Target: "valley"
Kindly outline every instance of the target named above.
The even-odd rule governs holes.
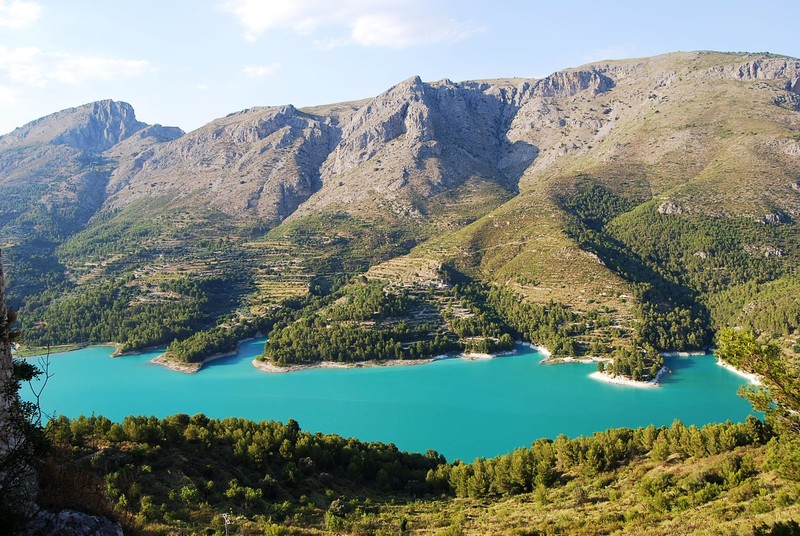
[[[247,333],[263,331],[279,320],[358,292],[360,273],[382,284],[387,298],[404,285],[431,309],[410,314],[442,314],[454,297],[437,296],[447,283],[404,267],[418,263],[454,274],[461,284],[472,282],[515,295],[525,303],[565,307],[574,319],[553,354],[607,356],[639,348],[652,357],[657,352],[709,348],[714,329],[742,324],[794,348],[797,325],[796,303],[775,300],[769,288],[792,288],[798,258],[795,216],[800,209],[795,187],[798,130],[797,60],[778,56],[698,52],[584,66],[540,79],[425,83],[414,76],[372,99],[300,110],[291,106],[245,109],[190,132],[137,122],[129,105],[107,101],[59,112],[0,138],[4,193],[8,191],[2,234],[10,270],[9,297],[20,308],[27,345],[114,342],[125,352],[183,340],[199,330],[213,330],[208,340],[233,339],[233,327],[244,326]],[[448,322],[397,343],[424,342],[438,335],[463,340]],[[506,318],[505,333],[526,336],[524,327]],[[503,314],[483,304],[476,305],[487,315]],[[476,336],[498,338],[498,330]]]
[[[230,514],[243,533],[290,534],[325,533],[516,534],[705,532],[778,535],[797,528],[800,468],[797,384],[800,349],[800,59],[773,54],[696,51],[582,65],[536,79],[513,78],[467,81],[404,79],[376,96],[332,105],[255,107],[228,114],[192,131],[139,122],[130,103],[103,100],[56,112],[0,136],[0,235],[8,306],[2,340],[26,354],[78,347],[81,358],[110,343],[120,358],[95,360],[70,380],[87,396],[68,394],[62,404],[120,396],[121,412],[84,405],[45,419],[52,451],[34,462],[45,479],[38,499],[44,506],[77,508],[115,519],[131,533],[224,532]],[[687,380],[703,363],[669,356],[674,352],[705,353],[713,349],[732,366],[759,376],[764,386],[741,388],[762,422],[732,392],[745,381],[716,366]],[[429,361],[444,354],[499,354],[522,348],[519,343],[542,347],[551,362],[592,362],[531,370],[523,355],[501,359]],[[651,382],[665,366],[676,368],[659,389],[638,389],[586,379],[591,371],[625,382]],[[233,405],[207,406],[223,390],[207,378],[232,375],[225,388],[244,398]],[[347,368],[268,375],[235,357],[244,350],[262,370],[295,370],[327,363]],[[447,459],[433,449],[432,440],[467,438]],[[439,412],[449,415],[402,445],[419,420]],[[380,436],[357,426],[369,416],[393,429]],[[163,365],[197,374],[181,374],[145,364],[158,353]],[[519,436],[478,449],[500,437],[498,425]],[[417,367],[366,366],[399,362],[428,364]],[[410,395],[409,407],[381,398]],[[718,414],[711,399],[727,385]],[[585,416],[590,426],[566,433]],[[359,388],[367,404],[354,407]]]

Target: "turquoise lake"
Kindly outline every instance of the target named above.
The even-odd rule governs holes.
[[[176,413],[204,413],[212,418],[241,417],[256,420],[298,420],[302,429],[394,444],[401,449],[421,452],[434,448],[451,460],[493,456],[527,445],[538,438],[565,434],[572,437],[610,428],[669,424],[675,419],[697,425],[728,420],[743,421],[751,412],[750,405],[735,393],[746,380],[716,365],[713,356],[666,359],[673,373],[665,377],[662,388],[648,389],[607,384],[587,378],[597,367],[593,364],[540,365],[542,354],[523,346],[517,355],[493,359],[475,360],[451,359],[417,366],[314,369],[282,374],[269,374],[255,370],[250,361],[263,350],[263,339],[242,343],[238,356],[213,361],[197,374],[187,375],[147,363],[156,353],[110,359],[111,347],[93,347],[51,356],[51,377],[41,400],[45,413],[72,416],[95,414],[119,421],[129,414],[162,417]],[[26,385],[22,395],[31,397]]]

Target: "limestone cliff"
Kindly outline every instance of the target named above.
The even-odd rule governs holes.
[[[226,116],[171,142],[152,146],[124,161],[111,175],[108,183],[106,209],[115,210],[141,199],[166,198],[182,206],[209,206],[232,216],[256,216],[278,222],[293,212],[297,206],[319,188],[319,167],[337,140],[337,130],[331,119],[302,112],[291,106],[268,108],[255,108]]]
[[[87,253],[103,250],[106,241],[157,210],[164,225],[141,230],[152,241],[135,254],[185,254],[181,240],[164,231],[177,217],[202,229],[209,220],[231,223],[224,236],[238,241],[236,226],[255,232],[332,213],[417,232],[420,241],[476,223],[457,237],[443,237],[455,258],[467,252],[484,273],[509,281],[534,263],[519,256],[544,257],[543,251],[554,252],[538,271],[556,273],[554,266],[568,267],[576,246],[563,236],[543,247],[565,224],[557,201],[577,191],[577,177],[590,177],[620,197],[641,203],[653,200],[655,207],[680,207],[680,216],[744,217],[771,222],[765,215],[782,214],[778,227],[800,219],[800,198],[796,195],[800,96],[799,60],[770,54],[720,53],[699,51],[628,60],[598,62],[561,71],[541,79],[516,78],[457,82],[409,77],[377,96],[359,101],[299,109],[290,105],[252,108],[213,121],[191,133],[137,122],[129,105],[104,101],[47,116],[0,138],[0,236],[13,245],[33,242],[53,253],[55,247],[87,227],[90,231],[78,238]],[[86,274],[82,252],[75,249],[64,273]],[[558,274],[547,288],[559,288],[564,278]],[[619,283],[606,267],[591,267]],[[574,284],[575,292],[594,287]],[[532,216],[550,214],[545,223]],[[445,245],[433,244],[431,250],[446,250]],[[527,279],[543,281],[538,272]]]
[[[0,138],[0,222],[3,226],[2,235],[16,242],[39,237],[57,241],[81,229],[106,201],[105,188],[110,172],[116,164],[118,152],[107,157],[103,152],[124,144],[129,147],[155,139],[171,139],[183,133],[178,129],[165,129],[161,127],[150,127],[137,120],[130,104],[106,100],[62,111],[34,121]]]

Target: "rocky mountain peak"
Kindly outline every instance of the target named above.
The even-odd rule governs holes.
[[[424,213],[427,200],[446,190],[454,194],[464,183],[512,196],[546,176],[572,173],[569,162],[580,156],[592,165],[616,166],[616,160],[636,158],[644,167],[670,153],[682,154],[695,145],[689,128],[644,150],[626,125],[638,125],[644,121],[667,125],[679,113],[675,106],[709,85],[709,80],[726,80],[732,88],[740,81],[772,89],[771,101],[793,111],[800,108],[800,63],[796,59],[765,54],[727,54],[707,52],[682,52],[650,58],[601,62],[557,72],[541,79],[514,78],[457,82],[447,79],[426,83],[418,76],[411,76],[371,99],[298,109],[291,105],[250,108],[221,117],[186,135],[180,129],[140,124],[128,104],[106,100],[59,112],[23,126],[0,140],[0,179],[49,182],[53,195],[46,200],[84,198],[76,192],[98,192],[88,208],[123,209],[138,200],[160,199],[179,207],[215,209],[233,216],[257,217],[277,223],[299,211],[298,217],[326,207],[360,210],[387,202],[396,214]],[[85,187],[63,186],[84,172],[94,177]],[[29,147],[27,151],[2,151],[6,147]]]
[[[55,145],[65,145],[90,153],[101,153],[148,125],[136,120],[135,113],[130,103],[103,100],[64,110],[39,119],[27,124],[0,138],[0,150],[13,146],[29,146],[46,144]]]
[[[290,105],[253,108],[230,114],[170,142],[153,146],[131,159],[125,161],[112,173],[106,190],[108,197],[107,208],[121,208],[137,200],[158,197],[168,197],[215,208],[233,215],[251,214],[273,221],[284,218],[317,189],[320,164],[328,155],[338,136],[338,130],[325,118],[301,111]]]

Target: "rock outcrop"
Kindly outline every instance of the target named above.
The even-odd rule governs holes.
[[[680,87],[715,79],[745,82],[780,81],[786,91],[773,92],[773,102],[792,109],[800,105],[800,61],[772,55],[727,55],[695,51],[632,61],[603,62],[561,71],[541,79],[506,79],[459,82],[425,82],[413,76],[372,99],[302,110],[289,106],[248,109],[216,120],[185,136],[180,129],[140,123],[128,104],[104,100],[47,116],[0,138],[0,219],[19,236],[33,231],[22,216],[34,207],[58,220],[72,219],[56,233],[65,236],[81,228],[98,211],[114,212],[141,201],[156,200],[178,210],[215,210],[236,218],[256,218],[272,225],[328,208],[352,211],[391,207],[396,213],[426,217],[428,200],[470,182],[474,188],[494,188],[498,199],[515,194],[530,179],[565,172],[569,159],[592,153],[605,162],[633,158],[646,166],[696,145],[690,131],[665,139],[645,153],[632,155],[629,148],[636,140],[616,132],[635,131],[618,126],[636,124],[670,98],[683,98]],[[10,189],[24,183],[26,192],[11,194]]]
[[[34,454],[26,435],[25,417],[21,409],[13,367],[12,349],[11,345],[14,317],[7,308],[5,298],[5,281],[2,259],[0,256],[0,530],[11,524],[9,530],[13,530],[29,515],[35,510],[34,501],[38,485],[36,475],[31,465]]]
[[[5,284],[3,271],[2,258],[0,258],[0,456],[5,455],[18,442],[9,424],[10,415],[13,410],[13,405],[16,399],[16,394],[8,393],[7,387],[12,380],[13,370],[11,343],[8,333],[10,328],[10,323],[5,302],[4,292]]]
[[[674,202],[667,201],[659,205],[658,209],[658,213],[662,214],[671,215],[678,215],[683,213],[683,208],[678,204]]]
[[[128,103],[105,100],[58,112],[32,122],[0,138],[0,221],[4,224],[2,234],[13,243],[33,239],[38,236],[55,241],[80,230],[106,201],[105,189],[111,170],[118,162],[115,158],[106,156],[105,152],[127,144],[128,147],[147,145],[148,141],[173,138],[183,132],[178,129],[167,129],[158,126],[150,127],[136,119],[133,109]]]
[[[160,197],[195,206],[209,206],[233,216],[255,216],[273,221],[280,221],[294,211],[298,205],[319,188],[319,168],[337,139],[338,133],[331,119],[304,113],[291,106],[249,109],[217,120],[191,133],[166,143],[154,145],[124,161],[112,172],[106,191],[108,196],[107,209],[122,208],[137,200]]]
[[[800,60],[778,56],[767,56],[753,59],[739,64],[715,66],[701,72],[700,76],[707,78],[720,79],[732,79],[744,81],[763,80],[782,80],[785,90],[795,93],[800,93]]]
[[[104,518],[70,510],[63,510],[56,513],[41,511],[34,516],[19,534],[19,536],[101,536],[123,536],[123,531],[120,525]]]
[[[0,152],[7,148],[40,145],[64,145],[88,153],[100,153],[112,147],[148,125],[136,120],[134,111],[129,103],[104,100],[65,110],[43,117],[16,129],[7,135],[0,137]]]

